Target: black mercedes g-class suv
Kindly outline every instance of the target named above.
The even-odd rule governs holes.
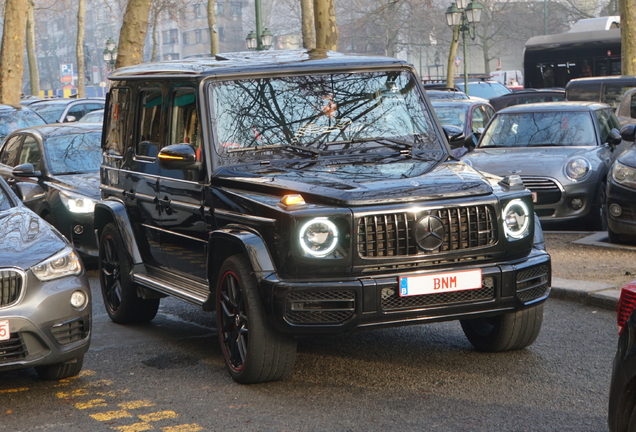
[[[231,54],[216,57],[126,67],[112,73],[105,114],[101,179],[102,201],[96,205],[95,222],[100,245],[100,281],[107,312],[115,323],[150,321],[157,313],[160,298],[170,295],[215,312],[221,349],[230,374],[236,382],[251,383],[281,379],[289,374],[294,363],[297,336],[460,319],[466,337],[478,350],[499,351],[524,348],[534,342],[542,324],[543,304],[550,292],[551,264],[533,208],[532,197],[517,177],[500,178],[480,173],[450,155],[448,142],[412,66],[396,59],[342,55],[334,52],[275,51]]]

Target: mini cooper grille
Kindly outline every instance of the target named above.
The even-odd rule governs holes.
[[[530,190],[537,193],[537,198],[536,205],[542,205],[553,204],[558,203],[561,199],[561,190],[554,180],[547,178],[521,176],[524,185]]]
[[[382,311],[398,311],[415,309],[432,306],[490,300],[495,298],[495,286],[489,287],[483,287],[479,289],[434,294],[400,297],[398,293],[397,283],[394,288],[382,288]]]
[[[11,305],[19,299],[21,292],[23,283],[22,276],[20,273],[13,270],[0,270],[0,307]]]
[[[440,247],[432,251],[424,251],[418,248],[412,234],[413,225],[426,213],[422,212],[418,214],[409,212],[364,216],[357,219],[357,247],[359,255],[364,258],[392,257],[425,255],[483,247],[495,244],[497,239],[496,218],[494,210],[490,205],[463,207],[435,210],[428,213],[439,218],[444,226],[444,234],[443,241]]]
[[[348,290],[346,291],[314,291],[294,292],[288,293],[285,315],[286,320],[292,324],[336,324],[344,322],[353,316],[355,311],[355,293]]]
[[[546,265],[539,266],[524,270],[517,273],[517,284],[516,289],[518,298],[522,301],[526,302],[540,298],[546,295],[549,289],[550,271],[550,267]]]
[[[88,335],[88,317],[56,325],[51,328],[51,333],[58,343],[62,345],[66,344],[86,338]]]
[[[14,361],[23,358],[27,357],[28,353],[26,346],[23,341],[21,336],[17,333],[13,334],[12,332],[10,339],[0,342],[0,363]]]

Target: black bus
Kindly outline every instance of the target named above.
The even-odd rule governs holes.
[[[525,44],[524,59],[524,87],[529,88],[548,88],[559,87],[564,88],[571,79],[583,77],[621,75],[621,37],[618,22],[618,17],[604,17],[591,19],[581,20],[575,24],[569,32],[554,35],[536,36],[529,39]]]

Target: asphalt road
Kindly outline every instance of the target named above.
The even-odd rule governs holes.
[[[214,316],[172,299],[163,300],[159,315],[150,325],[122,326],[110,323],[94,286],[94,336],[80,377],[60,382],[38,381],[33,370],[0,372],[0,431],[83,431],[87,432],[156,430],[166,432],[221,431],[454,431],[605,431],[608,385],[617,336],[614,312],[554,299],[547,301],[543,331],[531,348],[510,353],[486,354],[475,352],[466,340],[457,321],[301,340],[294,372],[286,381],[247,386],[235,384],[226,372],[216,338]],[[91,281],[96,285],[95,271]]]

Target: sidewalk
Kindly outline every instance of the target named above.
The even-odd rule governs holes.
[[[602,283],[572,280],[552,277],[552,286],[551,297],[566,300],[577,301],[584,304],[615,311],[617,308],[617,304],[620,294],[620,287]]]

